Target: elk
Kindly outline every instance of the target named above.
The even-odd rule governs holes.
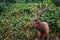
[[[41,15],[37,16],[38,15],[33,13],[34,17],[33,19],[30,19],[32,23],[33,24],[29,27],[32,29],[37,29],[38,31],[37,37],[40,38],[37,40],[47,40],[49,33],[49,27],[47,22],[42,22],[38,19],[41,18],[42,14],[47,10],[48,10],[48,5],[46,3],[46,6],[43,10],[42,7],[42,3],[40,3],[40,9],[36,10],[41,12],[40,13],[40,14]]]

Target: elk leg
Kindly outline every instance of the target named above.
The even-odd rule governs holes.
[[[47,40],[47,36],[42,37],[45,39],[43,40]]]
[[[48,40],[48,34],[45,33],[44,36],[44,40]]]
[[[44,40],[43,37],[43,33],[41,33],[41,35],[39,39],[40,40]]]
[[[44,35],[43,33],[44,40],[47,40],[48,39],[49,31],[49,27],[47,22],[42,22],[42,23],[44,26]]]
[[[41,32],[38,31],[36,38],[39,40],[41,36]]]
[[[35,37],[39,39],[37,40],[43,40],[43,33],[42,33],[38,31],[37,37]]]

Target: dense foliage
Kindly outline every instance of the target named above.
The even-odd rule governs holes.
[[[60,1],[58,0],[52,0],[53,2],[56,6],[60,6],[59,3],[60,5]]]
[[[27,1],[29,0],[21,1],[23,0],[12,0],[14,1],[10,0],[4,0],[6,1],[1,0],[0,3],[0,40],[25,40],[23,39],[28,40],[34,40],[35,36],[36,38],[37,30],[35,29],[30,30],[29,26],[31,23],[30,18],[32,18],[33,17],[32,12],[34,12],[36,8],[40,6],[39,0],[37,3],[37,0],[36,1],[35,3],[34,0],[33,1],[31,0]],[[45,12],[42,16],[40,20],[43,21],[44,21],[48,22],[50,29],[50,37],[52,37],[56,36],[56,34],[60,35],[60,31],[59,33],[60,29],[60,18],[59,20],[60,16],[60,7],[56,7],[52,2],[51,0],[47,0],[43,1],[43,9],[45,7],[45,3],[48,3],[48,8],[49,10]],[[22,3],[17,3],[17,2],[21,2]],[[34,2],[34,3],[33,4],[33,2]],[[38,13],[39,13],[39,12],[38,11]]]

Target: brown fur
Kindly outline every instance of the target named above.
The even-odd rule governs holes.
[[[47,38],[49,34],[49,27],[47,22],[41,22],[37,20],[35,20],[32,26],[32,28],[34,28],[38,30],[38,32],[37,36],[39,39],[40,40],[47,40]]]

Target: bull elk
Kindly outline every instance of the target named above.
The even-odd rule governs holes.
[[[38,19],[42,16],[42,12],[43,14],[47,9],[48,11],[48,7],[46,3],[46,6],[43,10],[42,7],[42,3],[40,3],[40,9],[37,10],[40,11],[40,15],[38,17],[37,14],[33,14],[34,16],[33,21],[32,18],[30,19],[32,22],[32,26],[31,24],[30,28],[34,29],[34,28],[38,30],[38,34],[37,35],[39,39],[37,40],[47,40],[49,33],[49,27],[47,22],[42,22]]]

